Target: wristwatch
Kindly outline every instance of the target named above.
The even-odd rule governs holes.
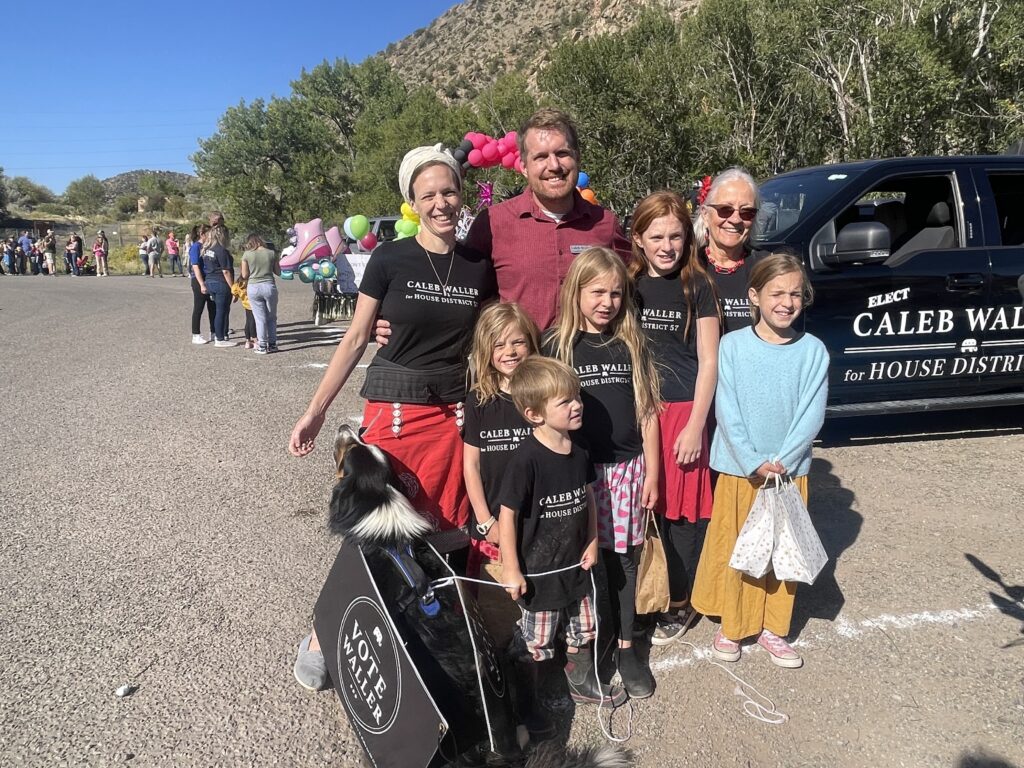
[[[492,516],[484,523],[477,523],[475,527],[479,534],[483,536],[486,536],[490,529],[496,522],[496,517]]]

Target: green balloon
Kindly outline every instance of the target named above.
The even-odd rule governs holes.
[[[351,217],[350,226],[350,230],[355,239],[359,240],[366,236],[370,228],[370,223],[366,216],[362,215],[356,215]]]

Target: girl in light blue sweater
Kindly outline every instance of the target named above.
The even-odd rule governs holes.
[[[695,580],[692,603],[702,614],[721,617],[721,626],[714,639],[712,651],[717,659],[736,662],[741,656],[739,641],[753,636],[775,665],[790,668],[802,666],[802,659],[783,638],[789,634],[796,584],[778,581],[771,572],[758,580],[729,567],[728,561],[760,485],[772,474],[790,475],[806,501],[812,442],[823,423],[827,396],[828,353],[820,340],[795,328],[797,318],[814,296],[800,259],[787,254],[773,254],[759,261],[751,273],[749,295],[755,325],[726,334],[720,343],[718,381],[715,404],[718,426],[711,449],[710,464],[720,474],[715,488],[713,513]]]

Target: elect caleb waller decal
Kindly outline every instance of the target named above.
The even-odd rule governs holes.
[[[992,332],[1024,332],[1024,306],[966,307],[959,309],[900,309],[898,305],[911,299],[911,288],[903,288],[866,298],[868,310],[854,315],[852,329],[855,337],[871,343],[846,347],[845,355],[866,357],[865,364],[843,369],[842,380],[848,382],[976,376],[987,374],[1012,374],[1024,371],[1024,333],[1018,338],[986,338]]]

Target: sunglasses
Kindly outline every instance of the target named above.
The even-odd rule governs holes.
[[[719,217],[723,219],[730,219],[737,210],[737,209],[729,205],[723,205],[707,204],[710,208],[714,209]],[[758,212],[758,208],[748,207],[738,209],[741,220],[745,222],[750,222],[754,220]]]

